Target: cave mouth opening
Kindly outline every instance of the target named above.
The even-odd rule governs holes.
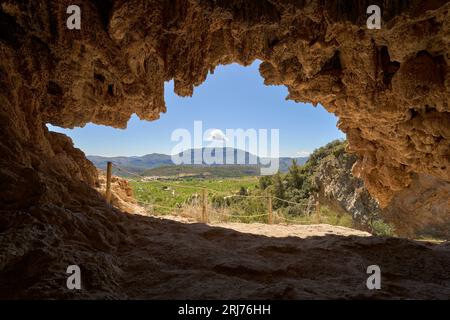
[[[210,198],[207,202],[210,211],[217,216],[223,215],[224,210],[247,213],[232,217],[232,221],[245,222],[268,222],[265,215],[270,205],[263,200],[238,205],[227,199],[237,196],[259,198],[271,193],[275,197],[271,205],[278,222],[285,221],[301,223],[325,223],[349,227],[384,235],[393,235],[393,229],[382,217],[377,203],[364,188],[362,180],[351,178],[351,168],[357,156],[347,154],[345,136],[336,126],[337,118],[322,107],[287,100],[288,92],[285,86],[265,85],[259,71],[261,61],[256,60],[247,67],[236,64],[218,66],[196,90],[192,97],[180,97],[174,94],[174,81],[165,83],[165,99],[168,111],[157,121],[141,121],[135,114],[131,117],[125,130],[99,125],[89,124],[82,128],[66,129],[48,125],[49,130],[64,133],[73,139],[75,146],[83,150],[87,157],[98,169],[105,171],[109,161],[113,163],[112,173],[131,182],[131,188],[139,204],[157,214],[168,214],[187,206],[186,210],[198,215],[201,211],[201,189],[207,185]],[[342,173],[338,174],[327,173],[327,165]],[[343,189],[354,196],[344,196],[337,191]],[[342,179],[352,181],[347,185],[338,184]],[[174,189],[172,182],[186,185]],[[313,181],[313,175],[320,175],[320,181]],[[331,184],[333,192],[325,191]],[[186,158],[173,156],[188,154]],[[200,162],[196,157],[200,149]],[[222,188],[220,184],[227,184],[228,188]],[[162,183],[157,180],[166,180],[166,186]],[[274,130],[278,131],[278,135],[272,136]],[[192,186],[191,190],[182,190],[186,187]]]
[[[309,103],[300,103],[288,100],[289,90],[283,85],[265,85],[259,71],[261,60],[256,60],[251,64],[245,67],[236,63],[218,66],[211,72],[203,83],[196,88],[192,97],[181,97],[174,93],[174,81],[165,82],[164,97],[168,111],[160,114],[158,121],[141,121],[135,113],[131,116],[124,130],[92,123],[72,129],[66,129],[47,123],[48,130],[64,133],[73,139],[75,146],[84,151],[86,155],[115,156],[142,156],[150,152],[170,154],[175,143],[171,139],[172,132],[181,128],[189,129],[194,140],[193,126],[195,121],[202,121],[202,129],[225,133],[226,129],[280,129],[280,151],[278,156],[291,157],[297,154],[303,156],[335,139],[345,139],[345,134],[336,127],[337,118],[320,104],[313,106]],[[214,136],[214,132],[203,132],[205,136]],[[248,142],[243,147],[248,147]]]

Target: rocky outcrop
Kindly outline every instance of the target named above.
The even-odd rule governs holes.
[[[146,211],[143,207],[139,206],[136,199],[135,199],[132,187],[128,181],[122,178],[115,176],[111,176],[111,205],[123,211],[132,213],[145,215]],[[101,195],[105,196],[106,192],[106,175],[104,171],[98,169],[99,175],[98,183],[96,189]]]
[[[384,212],[384,216],[396,226],[403,236],[410,237],[421,235],[435,237],[446,239],[450,239],[450,221],[449,217],[450,199],[450,185],[432,176],[423,174],[413,175],[413,181],[409,187],[399,192],[394,198]]]
[[[355,155],[346,153],[344,149],[347,144],[346,142],[335,141],[330,143],[313,154],[312,159],[307,164],[314,191],[309,200],[312,213],[315,209],[316,201],[329,207],[336,212],[351,214],[354,227],[358,229],[366,230],[374,233],[372,223],[376,220],[380,219],[382,211],[377,202],[369,193],[365,187],[363,181],[359,178],[352,176],[351,170],[357,159]]]

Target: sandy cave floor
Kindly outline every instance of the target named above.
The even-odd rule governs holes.
[[[182,217],[155,218],[147,232],[144,225],[136,233],[142,235],[142,246],[125,252],[127,264],[126,268],[134,271],[135,275],[124,280],[123,287],[129,297],[138,298],[189,298],[226,299],[259,298],[282,299],[349,298],[434,298],[446,299],[450,297],[450,246],[445,244],[420,243],[403,239],[373,237],[368,233],[343,227],[327,225],[279,225],[232,223],[209,225],[195,223]],[[379,265],[382,273],[382,290],[371,290],[366,289],[366,268],[373,263]]]
[[[197,223],[176,217],[154,217],[92,208],[90,212],[58,209],[54,207],[42,207],[30,212],[5,212],[1,217],[10,223],[0,234],[0,261],[3,266],[0,273],[0,299],[242,299],[368,299],[372,298],[403,299],[448,299],[450,295],[450,243],[435,244],[404,239],[376,237],[364,232],[330,225],[280,225],[229,223],[213,225]],[[66,289],[66,266],[75,263],[81,265],[82,289],[78,291]],[[377,264],[381,270],[381,290],[367,290],[367,266]]]

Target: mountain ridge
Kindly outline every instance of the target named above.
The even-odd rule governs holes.
[[[108,160],[119,166],[135,174],[143,174],[148,170],[163,167],[177,166],[186,168],[199,167],[204,167],[205,169],[209,167],[223,167],[223,169],[230,166],[235,172],[237,168],[242,167],[243,175],[253,174],[255,170],[246,170],[250,167],[255,168],[262,166],[261,159],[278,159],[276,158],[262,158],[243,150],[235,148],[200,148],[196,149],[188,149],[183,151],[178,154],[179,157],[184,157],[189,158],[185,153],[190,153],[190,163],[180,164],[173,163],[171,155],[160,153],[151,153],[141,156],[119,156],[109,157],[93,155],[88,155],[87,158],[99,169],[105,170]],[[309,157],[279,157],[279,168],[280,172],[286,172],[294,158],[300,164],[304,164]],[[222,164],[213,163],[213,164],[206,163],[203,156],[208,152],[212,157],[216,156],[215,152],[220,150],[221,149],[223,153],[222,160]],[[201,150],[202,153],[201,163],[194,164],[194,155]],[[226,152],[233,152],[233,163],[227,162]],[[126,176],[128,175],[118,170],[113,171],[113,173],[120,176]],[[244,163],[236,163],[239,159],[244,160]]]

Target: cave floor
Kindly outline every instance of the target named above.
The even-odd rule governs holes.
[[[70,208],[43,207],[25,212],[6,212],[1,215],[3,222],[8,221],[0,231],[0,298],[7,299],[29,298],[34,299],[94,299],[101,298],[124,299],[355,299],[386,298],[447,299],[450,295],[450,247],[448,243],[436,244],[393,238],[374,237],[366,233],[346,228],[326,225],[292,226],[235,223],[224,225],[210,225],[123,213],[116,210],[108,212],[101,208],[90,208],[90,212]],[[69,290],[66,286],[66,267],[75,263],[81,267],[82,290]],[[367,266],[376,264],[381,268],[381,290],[367,290]]]

